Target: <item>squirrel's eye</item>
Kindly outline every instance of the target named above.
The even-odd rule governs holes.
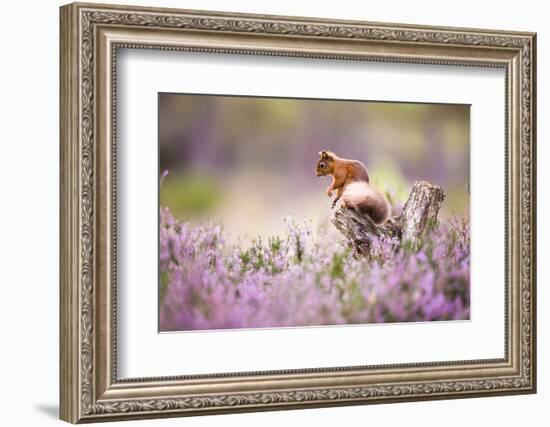
[[[326,166],[324,162],[321,162],[319,166],[321,167],[319,168],[325,168],[325,166]]]

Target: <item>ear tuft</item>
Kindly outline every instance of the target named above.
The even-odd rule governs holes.
[[[327,159],[332,158],[332,153],[331,153],[328,151],[321,151],[320,150],[319,155],[322,159]]]

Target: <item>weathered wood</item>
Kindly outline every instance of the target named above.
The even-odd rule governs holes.
[[[381,236],[395,237],[412,245],[416,246],[428,226],[437,227],[438,221],[437,216],[445,195],[441,188],[427,181],[416,181],[400,215],[392,217],[381,225],[376,225],[368,215],[362,214],[352,209],[340,207],[333,215],[332,222],[335,226],[348,240],[358,254],[368,256],[370,252],[372,240]]]
[[[438,213],[442,202],[443,202],[445,195],[442,189],[432,183],[425,181],[416,182],[410,195],[401,213],[402,237],[403,240],[416,244],[418,240],[424,232],[427,226],[437,227],[438,223]]]
[[[363,255],[367,255],[370,253],[371,243],[374,238],[384,235],[389,236],[400,236],[401,227],[396,217],[390,218],[384,225],[377,225],[371,220],[369,216],[350,208],[344,208],[340,207],[335,213],[331,221],[341,233],[346,237],[348,241],[354,248],[356,253]]]

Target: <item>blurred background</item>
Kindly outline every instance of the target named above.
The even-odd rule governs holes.
[[[175,94],[161,93],[159,97],[159,114],[160,174],[169,171],[160,188],[160,205],[169,207],[177,218],[197,223],[209,220],[222,224],[228,239],[264,237],[282,233],[285,227],[283,219],[287,214],[297,220],[306,219],[311,221],[314,230],[325,228],[330,231],[330,200],[324,193],[331,181],[329,177],[317,178],[315,170],[319,150],[331,150],[341,157],[360,160],[367,166],[373,184],[388,194],[397,214],[416,180],[429,180],[442,187],[447,195],[439,218],[444,220],[454,214],[469,215],[469,105],[373,102]]]

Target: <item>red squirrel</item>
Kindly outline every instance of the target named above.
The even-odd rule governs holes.
[[[340,158],[332,152],[328,151],[321,151],[319,154],[320,158],[317,163],[316,172],[318,177],[332,175],[333,180],[330,186],[326,189],[326,193],[330,198],[333,192],[336,191],[336,196],[332,203],[333,209],[337,203],[342,197],[342,207],[353,208],[369,215],[372,220],[377,224],[382,224],[389,218],[391,210],[390,204],[385,196],[371,185],[369,175],[367,169],[363,163],[359,161]]]

